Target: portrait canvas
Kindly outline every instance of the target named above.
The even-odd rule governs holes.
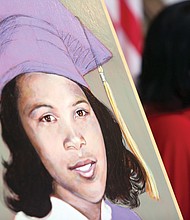
[[[17,0],[16,7],[11,7],[10,3],[0,0],[1,26],[0,31],[1,53],[0,57],[1,75],[0,84],[2,95],[1,103],[3,136],[0,147],[2,161],[12,161],[17,157],[17,153],[12,147],[16,133],[9,139],[6,123],[15,124],[12,115],[5,110],[6,97],[10,92],[6,85],[13,80],[15,87],[15,96],[18,102],[16,109],[19,115],[19,119],[24,129],[24,133],[30,140],[42,163],[47,171],[43,179],[48,179],[51,184],[54,179],[56,184],[47,186],[48,196],[55,190],[55,194],[59,199],[71,189],[71,184],[75,192],[73,199],[70,203],[72,205],[76,195],[81,198],[93,202],[106,192],[105,198],[123,207],[118,198],[122,198],[121,192],[118,197],[113,195],[120,187],[122,175],[123,163],[120,156],[115,156],[114,161],[108,156],[120,150],[110,146],[109,151],[104,149],[105,136],[117,136],[116,131],[111,129],[106,119],[102,121],[105,111],[101,111],[102,103],[107,107],[106,114],[113,114],[113,124],[118,121],[118,128],[120,136],[127,142],[123,143],[122,153],[126,149],[128,153],[127,160],[138,160],[130,172],[135,170],[138,175],[137,187],[140,193],[133,205],[133,211],[142,219],[182,219],[180,211],[148,123],[132,78],[103,0],[68,0],[54,1],[48,0],[49,4],[44,4],[45,0],[35,0],[33,4],[27,0]],[[13,219],[16,214],[5,206],[4,198],[12,184],[7,174],[8,184],[3,181],[2,175],[6,173],[5,168],[1,165],[1,209],[0,218],[5,219]],[[64,153],[65,159],[61,157],[62,151],[57,147],[61,139],[65,152],[70,151],[73,156],[76,149],[80,158],[85,156],[85,160],[72,160]],[[78,174],[71,177],[66,184],[60,176],[66,177],[67,171],[64,172],[65,161],[69,163],[69,171],[73,170]],[[114,171],[118,174],[113,185],[115,189],[108,184],[111,178],[109,174],[114,166],[118,169]],[[87,181],[93,182],[94,189],[98,186],[100,190],[83,189]],[[156,190],[146,190],[147,180],[149,176]],[[38,215],[44,217],[50,209],[51,204],[48,199],[47,208]],[[98,183],[91,181],[99,170],[99,177]],[[14,205],[21,197],[14,194]],[[78,211],[83,210],[80,203],[76,201]],[[56,108],[47,101],[42,102],[38,100],[50,100],[55,104]],[[26,207],[28,215],[35,212]],[[4,166],[10,168],[10,162],[4,162]],[[128,216],[133,215],[126,206]],[[90,145],[88,152],[82,148]],[[80,184],[75,187],[73,180]],[[109,135],[104,129],[112,131]],[[11,148],[14,152],[14,156],[10,154]],[[10,95],[10,103],[14,102]],[[62,13],[65,20],[62,23]],[[60,5],[64,7],[64,14]],[[7,144],[11,146],[8,151]],[[24,138],[20,141],[24,144]],[[37,204],[39,199],[35,197]],[[18,205],[16,210],[20,211]]]

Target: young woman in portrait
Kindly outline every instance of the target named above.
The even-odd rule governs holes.
[[[2,136],[10,151],[10,160],[4,163],[5,170],[4,177],[5,182],[10,192],[6,199],[8,207],[17,213],[15,219],[19,220],[30,219],[81,219],[139,219],[138,215],[130,209],[140,205],[138,196],[145,191],[146,175],[143,167],[137,158],[126,148],[119,125],[110,110],[97,99],[91,92],[83,76],[87,73],[108,61],[112,56],[109,50],[102,44],[80,23],[79,19],[75,17],[57,1],[33,1],[29,3],[23,0],[22,5],[15,1],[11,3],[4,1],[4,7],[8,9],[6,14],[2,13],[0,27],[1,61],[0,65],[1,71],[0,79]],[[55,14],[56,19],[52,18],[51,11]],[[42,8],[47,11],[39,13]]]

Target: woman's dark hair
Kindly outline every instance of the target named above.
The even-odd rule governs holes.
[[[148,30],[145,40],[144,49],[142,57],[142,68],[139,80],[138,88],[141,99],[144,104],[156,104],[162,106],[166,111],[168,110],[185,108],[190,106],[190,1],[185,1],[169,6],[162,11],[161,11],[152,22]]]
[[[4,162],[5,171],[4,176],[4,180],[12,194],[16,196],[6,198],[7,206],[16,212],[21,211],[30,216],[43,217],[48,214],[51,209],[50,196],[53,192],[52,185],[53,180],[43,165],[28,138],[21,124],[17,107],[17,103],[19,92],[16,83],[16,79],[12,79],[4,88],[2,93],[1,110],[2,136],[10,151],[11,158],[9,162]],[[110,110],[99,101],[86,87],[79,85],[84,92],[98,119],[104,138],[106,149],[108,168],[107,180],[105,194],[108,199],[115,203],[126,205],[132,208],[139,206],[140,202],[138,197],[140,193],[144,192],[145,186],[145,178],[144,171],[132,153],[126,149],[123,143],[122,135],[119,127]]]
[[[6,202],[9,208],[16,212],[21,211],[25,212],[27,215],[31,216],[42,217],[48,214],[51,209],[51,203],[49,197],[52,192],[52,178],[46,170],[40,160],[34,148],[31,144],[25,132],[21,123],[17,107],[18,93],[16,83],[16,79],[12,79],[4,88],[2,92],[1,107],[1,113],[0,113],[2,129],[2,136],[10,151],[10,162],[4,162],[4,166],[6,171],[4,174],[4,180],[13,196],[7,197]]]
[[[136,158],[130,151],[126,149],[122,135],[121,131],[118,124],[111,111],[103,104],[84,86],[80,86],[84,92],[99,122],[102,132],[104,139],[106,151],[107,161],[108,166],[107,179],[106,189],[105,194],[108,199],[115,203],[128,206],[132,208],[140,206],[140,202],[138,197],[140,193],[144,192],[145,188],[145,174],[144,170],[139,163]]]

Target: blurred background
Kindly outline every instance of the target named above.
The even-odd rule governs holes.
[[[107,7],[115,29],[120,43],[127,62],[129,68],[134,81],[136,84],[137,76],[139,75],[141,64],[141,56],[143,48],[143,41],[146,34],[147,29],[152,19],[167,5],[182,1],[183,0],[105,0]]]

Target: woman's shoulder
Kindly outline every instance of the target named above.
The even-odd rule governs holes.
[[[175,126],[177,122],[177,126],[181,124],[184,125],[190,126],[190,108],[186,109],[178,110],[171,112],[158,112],[148,113],[147,116],[150,121],[156,121],[165,124],[166,122]]]
[[[126,207],[123,207],[112,203],[108,200],[105,201],[107,205],[109,205],[112,211],[112,220],[119,220],[117,219],[122,220],[141,220],[141,218],[132,210]]]

